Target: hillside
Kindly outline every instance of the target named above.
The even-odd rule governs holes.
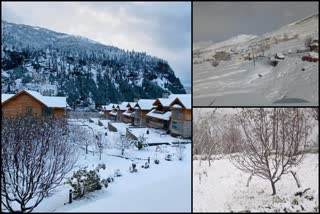
[[[44,85],[54,85],[57,87],[58,95],[67,96],[67,101],[70,106],[76,108],[87,108],[107,103],[107,102],[132,101],[136,98],[152,98],[161,97],[164,92],[174,93],[178,94],[185,93],[185,90],[181,83],[168,63],[161,59],[139,52],[123,50],[112,46],[107,46],[80,36],[75,36],[56,32],[43,28],[11,23],[2,20],[1,25],[2,32],[1,35],[2,42],[1,46],[2,56],[1,62],[2,66],[2,93],[10,93],[23,88],[37,90]]]
[[[228,105],[318,105],[318,62],[310,62],[302,61],[302,57],[308,55],[310,50],[305,45],[306,38],[318,39],[319,35],[318,28],[318,14],[314,14],[278,29],[259,36],[253,35],[240,35],[224,41],[194,50],[193,55],[193,61],[194,79],[193,84],[195,105],[215,105],[219,106]],[[278,52],[285,56],[283,60],[275,60],[274,57]],[[273,61],[277,61],[277,65],[272,65]]]

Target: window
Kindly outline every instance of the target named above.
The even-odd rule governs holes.
[[[172,125],[171,123],[172,129],[178,129],[178,122],[176,121],[172,121]]]
[[[32,114],[32,106],[27,106],[26,109],[26,113],[28,114]]]
[[[42,109],[42,116],[51,116],[53,114],[53,110],[51,108],[45,107]]]

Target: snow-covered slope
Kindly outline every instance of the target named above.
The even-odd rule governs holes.
[[[60,95],[66,95],[69,106],[85,108],[94,104],[99,105],[103,105],[107,102],[132,101],[136,98],[156,98],[160,97],[166,92],[180,94],[186,91],[167,61],[161,59],[142,52],[129,51],[102,44],[81,36],[77,36],[56,32],[43,28],[26,25],[10,23],[2,20],[1,25],[1,37],[2,41],[1,46],[2,56],[1,60],[2,70],[2,91],[6,93],[12,93],[16,90],[25,89],[38,90],[43,83],[49,83],[52,85],[56,85]]]
[[[193,79],[194,105],[214,105],[218,106],[229,105],[235,106],[244,105],[318,105],[318,80],[319,72],[318,67],[319,63],[302,61],[302,57],[308,54],[309,49],[305,45],[306,38],[318,39],[319,35],[318,28],[318,13],[308,17],[267,33],[260,36],[247,35],[243,35],[199,49],[193,53]],[[274,66],[272,64],[274,57],[277,53],[284,55],[284,60],[278,60],[278,65]],[[252,61],[252,55],[256,57]],[[216,53],[220,54],[219,59]]]

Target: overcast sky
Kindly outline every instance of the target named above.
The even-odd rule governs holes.
[[[127,2],[23,2],[2,2],[2,19],[11,22],[30,25],[37,26],[64,33],[83,36],[107,45],[113,45],[123,49],[140,51],[144,51],[148,54],[162,58],[168,61],[184,85],[191,85],[191,2],[172,2],[167,3],[161,2],[152,2],[148,3],[140,2],[131,3]]]
[[[194,42],[203,41],[207,41],[220,42],[240,34],[252,34],[259,35],[279,28],[285,25],[305,17],[312,14],[318,13],[318,2],[309,2],[303,1],[305,2],[194,2],[193,9],[193,38]]]

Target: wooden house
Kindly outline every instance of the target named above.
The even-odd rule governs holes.
[[[117,111],[116,121],[123,121],[123,114],[126,110],[127,112],[128,106],[127,108],[128,102],[122,102],[122,103],[117,105],[116,107]]]
[[[135,110],[134,121],[134,125],[137,126],[145,126],[147,125],[146,121],[146,117],[147,113],[151,111],[153,108],[154,107],[153,104],[155,101],[154,99],[141,99],[135,104],[134,108]]]
[[[103,113],[104,111],[104,117],[107,117],[105,118],[110,119],[110,114],[109,114],[114,108],[115,110],[116,104],[111,103],[107,105],[103,105],[102,108]]]
[[[61,118],[66,116],[66,105],[67,107],[66,97],[60,97],[42,96],[39,92],[27,90],[23,90],[15,94],[2,94],[2,108],[1,106],[2,117],[14,117],[23,114],[29,114],[35,116],[53,116],[57,118]]]
[[[169,128],[170,121],[171,115],[171,111],[169,106],[170,104],[173,100],[172,98],[159,98],[152,104],[156,107],[148,113],[146,115],[146,122],[148,127],[158,128],[166,130],[170,129]]]
[[[172,136],[181,136],[185,138],[190,138],[191,136],[192,111],[191,102],[191,94],[186,94],[188,95],[181,95],[177,97],[172,101],[170,105],[171,111],[170,131]]]
[[[136,103],[134,102],[128,102],[127,106],[127,110],[126,111],[122,113],[123,117],[123,122],[128,123],[129,123],[133,124],[134,122],[134,114],[135,116],[134,111],[135,111],[134,107]]]

